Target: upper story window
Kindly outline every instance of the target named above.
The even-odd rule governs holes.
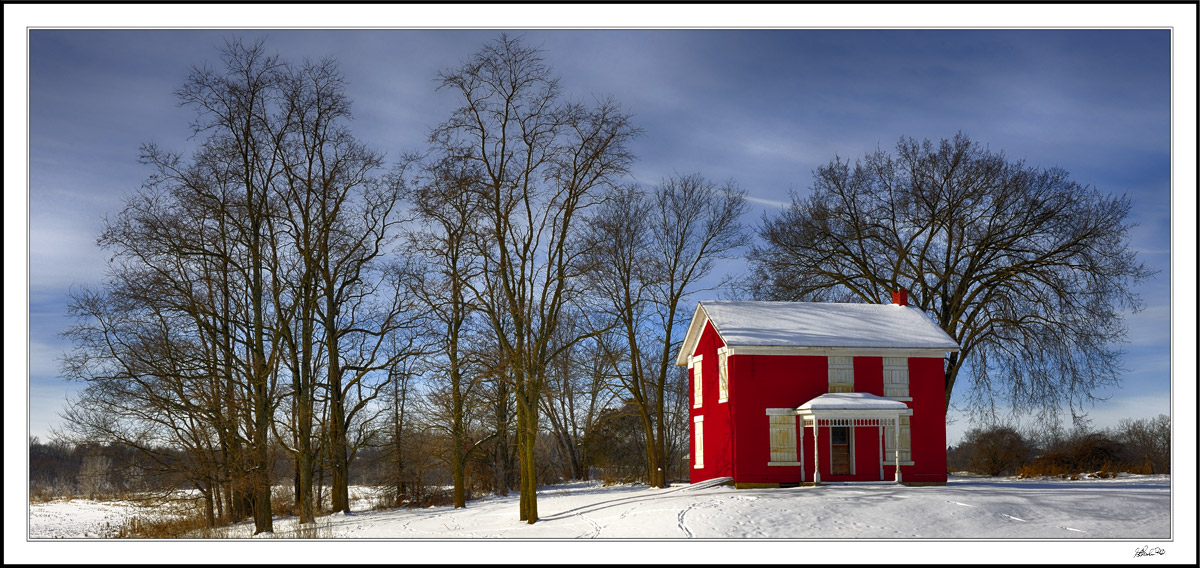
[[[702,391],[702,354],[692,358],[689,365],[692,369],[693,389],[693,407],[696,408],[703,406]]]
[[[718,351],[719,361],[718,360],[719,383],[719,402],[727,402],[729,397],[728,370],[728,359],[726,350],[723,348]]]
[[[847,393],[854,392],[853,361],[853,357],[845,356],[831,356],[827,358],[828,360],[828,393]]]
[[[901,357],[885,357],[883,360],[883,370],[884,396],[896,398],[906,398],[910,396],[909,391],[909,379],[908,362],[907,358]]]

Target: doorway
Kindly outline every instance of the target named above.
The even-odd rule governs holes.
[[[830,427],[831,451],[831,469],[830,473],[833,475],[851,475],[850,450],[850,436],[849,427]]]

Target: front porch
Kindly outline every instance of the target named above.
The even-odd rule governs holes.
[[[765,409],[770,421],[771,466],[800,466],[800,485],[822,485],[822,474],[826,474],[826,483],[903,483],[901,466],[914,465],[910,456],[902,460],[903,445],[901,432],[902,419],[913,414],[904,402],[865,393],[826,393],[810,400],[795,409]],[[860,471],[860,463],[871,445],[867,436],[876,439],[878,451],[873,464],[866,466],[878,471],[877,481],[865,477],[869,471]],[[894,478],[889,481],[885,476],[885,464],[894,467]],[[812,458],[806,461],[806,444],[811,444]],[[806,443],[807,429],[811,429],[811,439]],[[829,459],[822,462],[823,455]]]

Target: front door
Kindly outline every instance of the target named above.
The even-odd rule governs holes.
[[[831,427],[831,475],[850,475],[850,447],[849,440],[850,436],[848,427]]]

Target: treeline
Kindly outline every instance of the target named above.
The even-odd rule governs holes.
[[[1068,433],[1058,429],[1037,429],[1022,431],[1010,426],[998,425],[968,430],[959,445],[949,447],[947,457],[949,470],[988,475],[1016,475],[1022,477],[1052,476],[1073,479],[1084,477],[1112,477],[1121,472],[1141,474],[1170,474],[1171,420],[1165,414],[1149,419],[1123,419],[1116,427],[1094,431],[1082,427]]]
[[[536,485],[557,479],[641,479],[660,487],[687,474],[678,466],[687,450],[686,375],[672,364],[694,294],[719,260],[743,242],[738,220],[745,208],[744,191],[694,175],[676,175],[649,189],[627,182],[631,141],[641,132],[611,98],[585,104],[565,95],[538,50],[503,35],[437,78],[438,88],[458,105],[428,136],[428,148],[406,152],[394,163],[353,136],[345,81],[333,59],[296,63],[268,53],[263,43],[226,42],[219,66],[197,65],[174,95],[196,114],[191,128],[198,145],[189,155],[146,144],[141,155],[150,177],[104,225],[98,241],[111,265],[102,284],[73,290],[69,311],[76,323],[63,334],[74,346],[63,362],[64,375],[85,385],[64,412],[69,439],[79,447],[120,448],[130,466],[156,475],[160,488],[186,487],[201,495],[208,526],[254,518],[256,533],[272,531],[272,487],[283,481],[294,487],[295,513],[304,524],[324,510],[349,512],[349,484],[370,483],[393,489],[393,503],[426,502],[450,486],[449,499],[460,508],[472,491],[520,492],[520,520],[537,521]]]

